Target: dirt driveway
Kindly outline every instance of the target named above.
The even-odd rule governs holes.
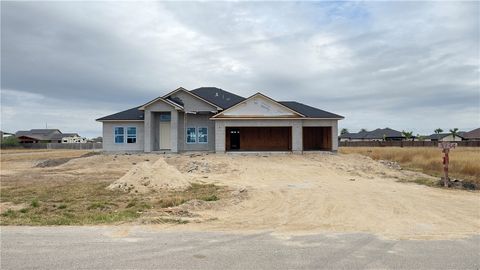
[[[202,215],[209,216],[217,220],[207,223],[185,225],[194,229],[209,229],[242,231],[259,230],[266,230],[281,234],[299,234],[325,232],[368,232],[395,239],[439,239],[454,238],[478,233],[480,229],[480,197],[478,192],[472,192],[434,188],[412,183],[402,183],[398,181],[429,177],[419,173],[392,169],[361,155],[348,155],[309,154],[301,155],[244,156],[234,155],[214,155],[193,158],[195,164],[214,164],[220,169],[217,175],[213,172],[203,173],[199,170],[192,172],[197,180],[208,176],[208,180],[223,185],[245,187],[248,191],[248,199],[236,204],[212,210],[200,211]],[[184,164],[192,163],[192,157],[178,156],[167,161],[184,171],[190,167]]]
[[[38,168],[35,156],[41,156],[44,160],[48,153],[40,153],[29,155],[12,153],[2,156],[2,189],[7,185],[11,190],[26,189],[34,183],[52,184],[52,188],[72,187],[81,181],[89,181],[89,186],[104,190],[106,186],[122,176],[136,164],[144,162],[153,163],[163,158],[170,167],[176,169],[190,182],[213,183],[231,188],[245,195],[211,203],[209,207],[190,207],[190,211],[202,217],[203,222],[192,222],[185,224],[157,225],[160,230],[207,230],[240,232],[271,231],[275,234],[288,235],[330,232],[366,232],[393,239],[441,239],[456,238],[476,234],[480,231],[480,192],[449,190],[402,182],[430,178],[426,175],[392,168],[361,155],[329,154],[317,154],[295,155],[290,154],[260,155],[217,155],[213,154],[175,155],[166,156],[153,154],[123,155],[98,155],[74,159],[56,167]],[[48,154],[59,158],[72,155],[79,158],[84,152],[60,152]],[[48,211],[69,211],[56,208]],[[101,196],[111,196],[102,191]]]

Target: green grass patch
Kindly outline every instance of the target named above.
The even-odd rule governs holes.
[[[39,207],[40,203],[39,203],[38,199],[33,199],[30,204],[31,207],[35,208]]]
[[[26,185],[1,186],[0,191],[0,202],[25,203],[29,206],[18,211],[8,210],[1,214],[0,225],[68,225],[111,224],[135,221],[148,211],[177,206],[194,199],[208,201],[216,201],[227,195],[226,188],[210,184],[193,184],[184,191],[167,191],[145,194],[126,193],[121,191],[113,191],[106,189],[110,182],[101,182],[92,179],[91,181],[59,181],[45,184],[46,181],[33,181]],[[172,217],[172,220],[164,222],[181,224],[187,221]]]

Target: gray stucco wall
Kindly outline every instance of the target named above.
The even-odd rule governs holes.
[[[184,107],[185,111],[189,112],[196,111],[194,112],[203,111],[217,111],[217,108],[195,97],[190,94],[183,91],[179,91],[172,95],[172,97],[176,97],[181,99],[184,104]]]
[[[185,113],[180,112],[178,116],[178,147],[179,151],[215,151],[215,122],[208,119],[214,115],[213,114],[203,115],[191,114],[187,114],[186,123],[185,120]],[[186,144],[186,128],[193,127],[197,128],[197,133],[199,127],[208,127],[208,143],[204,143]]]
[[[144,151],[144,125],[143,121],[117,121],[113,122],[103,122],[103,151],[113,152],[132,151]],[[114,140],[114,127],[124,127],[125,129],[128,127],[137,127],[137,139],[136,143],[126,143],[126,136],[125,139],[125,143],[120,144],[116,144]]]
[[[337,152],[338,146],[338,137],[337,128],[338,120],[305,120],[301,119],[293,120],[287,119],[289,120],[215,120],[215,152],[220,153],[225,152],[225,127],[232,127],[248,126],[253,127],[272,127],[279,126],[292,127],[292,152],[299,153],[303,151],[303,126],[317,126],[332,127],[332,150]]]
[[[158,145],[159,119],[158,112],[170,112],[172,116],[171,119],[171,152],[177,152],[177,113],[176,109],[172,106],[160,100],[156,102],[149,105],[145,108],[144,115],[144,126],[145,130],[144,135],[144,152],[150,152],[158,149]]]

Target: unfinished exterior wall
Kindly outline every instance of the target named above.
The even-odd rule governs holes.
[[[257,96],[242,102],[229,109],[221,115],[225,117],[252,116],[277,117],[292,117],[297,116],[292,111],[288,109],[277,104],[277,103],[262,96]]]
[[[144,151],[144,121],[114,121],[110,122],[106,121],[103,124],[103,149],[107,151],[117,152],[128,151]],[[115,143],[115,137],[114,128],[117,127],[124,127],[125,129],[128,127],[136,127],[137,132],[137,136],[136,143]]]
[[[214,114],[188,114],[185,120],[185,114],[180,112],[178,119],[178,147],[179,151],[215,151],[215,143],[216,139],[215,134],[215,122],[209,119]],[[189,127],[193,127],[197,128],[197,133],[199,127],[206,127],[208,130],[208,143],[196,143],[192,144],[186,143],[186,129]]]

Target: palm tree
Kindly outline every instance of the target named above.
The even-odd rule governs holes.
[[[408,132],[406,131],[402,131],[403,136],[405,136],[408,141],[410,138],[412,138],[413,133],[412,131]]]
[[[439,134],[443,132],[443,129],[439,128],[438,128],[434,130],[434,133]]]
[[[340,134],[343,135],[349,133],[348,129],[346,128],[342,128]]]
[[[455,129],[451,129],[449,130],[451,135],[452,135],[453,139],[454,141],[457,135],[458,137],[458,130],[460,129],[456,128],[453,128]]]

